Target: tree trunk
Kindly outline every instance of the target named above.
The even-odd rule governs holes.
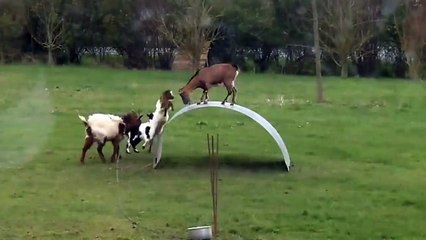
[[[0,49],[0,64],[4,64],[5,62],[4,55],[4,53],[3,49]]]
[[[417,80],[420,79],[420,75],[419,74],[420,70],[419,66],[420,66],[418,63],[414,62],[409,64],[408,65],[408,70],[409,78],[413,80]]]
[[[46,38],[47,46],[46,46],[48,53],[48,65],[51,66],[53,65],[52,49],[53,47],[53,38],[51,29],[49,24],[51,23],[46,23],[46,34],[47,34]]]
[[[199,67],[200,58],[200,54],[196,53],[194,53],[192,57],[191,55],[191,61],[192,69],[193,71],[197,71],[197,70]]]
[[[54,64],[52,53],[52,49],[50,48],[48,48],[48,64],[49,66],[53,66]]]
[[[344,78],[348,78],[348,74],[349,62],[346,56],[344,57],[342,57],[341,62],[341,77]]]
[[[317,102],[322,102],[324,101],[323,92],[323,88],[321,72],[321,59],[320,55],[321,55],[319,43],[319,33],[318,20],[318,16],[316,0],[312,0],[313,15],[313,19],[314,25],[313,23],[314,38],[315,56],[316,72],[317,98]]]

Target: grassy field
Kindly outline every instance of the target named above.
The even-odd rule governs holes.
[[[219,133],[221,137],[220,151],[219,214],[220,239],[280,240],[285,239],[426,239],[426,205],[425,182],[426,88],[425,83],[389,80],[325,78],[327,104],[314,103],[315,83],[313,78],[288,76],[240,74],[237,85],[239,90],[238,103],[254,110],[270,121],[278,130],[286,143],[294,166],[289,173],[284,172],[279,150],[272,138],[259,126],[245,117],[233,112],[219,109],[202,109],[184,115],[168,126],[163,151],[163,158],[157,170],[152,170],[150,156],[144,151],[138,154],[123,155],[119,170],[111,163],[101,164],[94,147],[90,151],[84,167],[79,164],[79,157],[84,137],[84,128],[76,115],[97,112],[124,113],[133,110],[144,112],[152,111],[161,91],[170,88],[176,92],[187,80],[191,73],[154,72],[70,67],[51,68],[36,66],[0,66],[0,239],[185,239],[187,227],[211,224],[211,200],[205,133]],[[210,93],[211,100],[223,100],[225,89],[217,88]],[[183,106],[178,98],[175,102],[176,111]],[[107,145],[104,152],[110,155],[112,146]],[[201,93],[199,89],[191,98],[198,99]]]

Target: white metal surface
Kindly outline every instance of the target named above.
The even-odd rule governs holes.
[[[181,109],[172,116],[166,124],[169,124],[175,119],[179,116],[190,111],[198,109],[212,107],[226,109],[235,111],[241,113],[250,118],[256,122],[264,128],[273,138],[275,140],[281,151],[288,172],[290,169],[290,158],[285,144],[279,133],[277,131],[267,120],[257,113],[245,107],[236,104],[232,106],[228,103],[226,103],[223,105],[218,101],[209,101],[208,104],[194,104],[186,106]],[[166,126],[165,127],[163,133],[159,135],[154,139],[153,146],[153,152],[155,155],[153,161],[153,167],[155,168],[161,160],[162,150],[163,137]]]

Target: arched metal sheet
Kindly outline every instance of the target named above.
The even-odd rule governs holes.
[[[224,106],[218,101],[210,101],[206,104],[194,104],[186,106],[181,109],[172,116],[166,124],[169,124],[175,119],[179,116],[190,111],[198,109],[212,107],[226,109],[235,111],[241,113],[250,118],[262,126],[273,138],[275,140],[281,151],[288,172],[290,169],[290,158],[285,144],[279,133],[277,131],[267,120],[257,113],[245,107],[235,104],[232,106],[227,102]],[[155,168],[161,160],[162,150],[162,142],[163,136],[166,126],[165,127],[163,133],[156,138],[153,143],[153,148],[155,155],[153,161],[153,167]]]

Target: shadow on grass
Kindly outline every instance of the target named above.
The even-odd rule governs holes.
[[[235,155],[224,155],[219,157],[219,167],[221,168],[236,169],[252,171],[276,171],[285,172],[286,168],[285,164],[283,160],[278,158],[265,158],[253,156]],[[208,155],[202,156],[174,156],[172,157],[168,156],[164,156],[157,167],[157,169],[184,168],[192,167],[194,168],[209,169],[209,164]]]

